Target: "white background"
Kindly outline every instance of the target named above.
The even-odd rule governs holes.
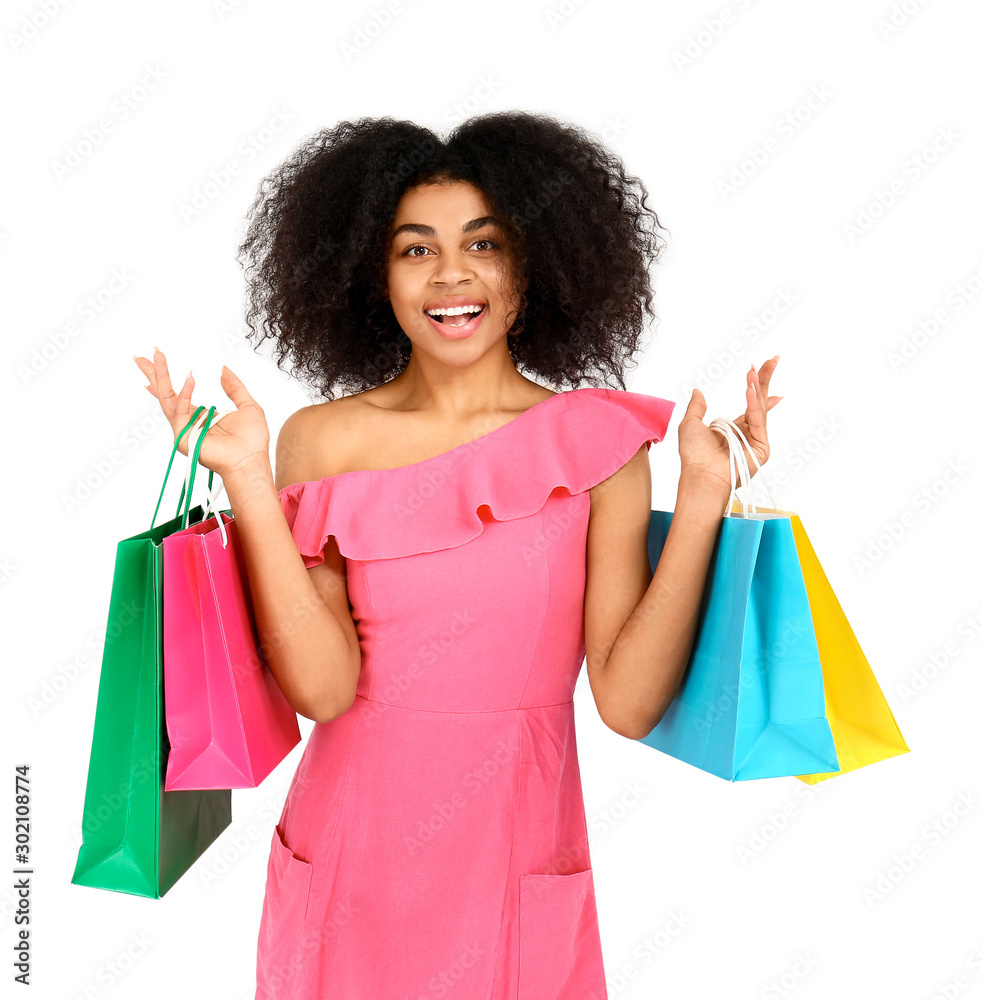
[[[576,694],[578,739],[610,998],[945,998],[982,995],[980,699],[977,388],[982,287],[979,8],[968,0],[799,3],[452,2],[401,0],[383,30],[368,29],[383,0],[333,5],[262,0],[145,3],[38,1],[5,5],[2,22],[5,146],[0,251],[7,364],[2,367],[7,479],[2,556],[6,654],[3,733],[4,829],[12,831],[13,765],[32,764],[35,853],[33,996],[250,999],[270,833],[302,746],[258,789],[233,794],[233,825],[161,901],[72,885],[100,663],[90,653],[104,631],[117,540],[148,528],[173,438],[131,357],[164,348],[177,384],[194,368],[197,401],[229,408],[218,378],[227,362],[266,409],[273,435],[288,415],[313,400],[242,338],[243,277],[233,254],[259,181],[305,137],[344,118],[393,115],[445,132],[469,114],[511,108],[549,112],[600,134],[644,182],[671,242],[656,275],[658,323],[627,388],[678,401],[667,439],[651,449],[655,508],[672,509],[679,470],[676,429],[695,383],[707,393],[710,418],[742,413],[745,369],[782,354],[770,391],[786,397],[769,415],[772,457],[764,471],[782,507],[799,513],[912,751],[810,788],[794,778],[729,783],[612,733],[598,719],[583,670]],[[10,981],[13,893],[0,888],[4,980]],[[203,209],[187,220],[181,209],[207,188]],[[208,185],[231,160],[238,168],[225,186]],[[93,147],[85,138],[106,117],[113,125]],[[921,326],[941,308],[948,316],[929,337]],[[780,314],[766,311],[781,296],[793,303]]]

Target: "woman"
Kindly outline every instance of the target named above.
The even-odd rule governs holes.
[[[655,726],[681,685],[707,569],[730,486],[728,445],[704,423],[705,399],[694,389],[678,431],[682,467],[672,528],[653,576],[645,549],[652,488],[646,451],[664,437],[675,403],[636,392],[589,386],[554,392],[518,369],[568,387],[605,373],[619,379],[652,311],[648,267],[659,251],[643,186],[583,131],[540,115],[510,112],[486,115],[462,124],[446,142],[411,122],[365,119],[317,134],[276,172],[257,200],[243,249],[253,263],[250,327],[262,316],[283,360],[328,399],[290,415],[278,435],[274,476],[264,413],[235,374],[223,367],[222,387],[236,408],[210,429],[199,461],[221,475],[242,540],[260,635],[271,671],[295,710],[315,722],[272,839],[259,938],[256,1000],[335,997],[391,1000],[450,994],[481,1000],[578,1000],[607,997],[576,748],[571,695],[584,657],[599,715],[614,732],[638,740]],[[767,461],[766,413],[779,399],[766,394],[777,358],[747,373],[746,412],[735,420],[753,449],[753,469]],[[136,359],[177,436],[194,410],[192,377],[175,393],[161,352]],[[358,390],[334,399],[335,385]]]

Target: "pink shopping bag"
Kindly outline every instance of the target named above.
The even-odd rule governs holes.
[[[235,521],[227,510],[213,515],[166,537],[163,543],[163,662],[165,723],[170,746],[165,775],[165,790],[256,788],[301,740],[295,711],[278,686],[260,650],[244,560]]]

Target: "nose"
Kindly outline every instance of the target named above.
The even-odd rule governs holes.
[[[451,286],[470,279],[473,275],[472,263],[462,250],[452,249],[441,252],[435,263],[432,278],[436,282]]]

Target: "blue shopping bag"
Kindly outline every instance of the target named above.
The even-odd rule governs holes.
[[[826,712],[822,669],[809,603],[789,514],[756,512],[755,504],[738,516],[731,516],[736,486],[734,462],[746,459],[728,431],[731,451],[731,494],[714,548],[701,603],[693,648],[680,690],[656,727],[639,742],[722,778],[735,781],[840,770]],[[652,572],[657,566],[672,519],[672,512],[651,510],[647,549]],[[746,471],[742,482],[749,483],[751,475]]]

